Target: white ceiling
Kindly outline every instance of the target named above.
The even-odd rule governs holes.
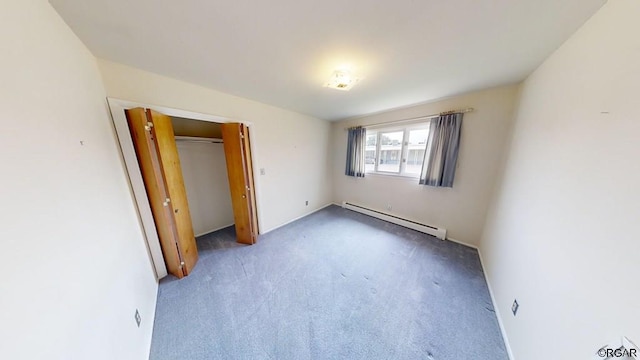
[[[324,119],[333,120],[380,111],[522,80],[603,5],[606,0],[359,0],[274,0],[270,1],[246,0],[50,0],[53,6],[96,56],[102,58]],[[346,66],[355,70],[363,79],[349,93],[322,87],[336,68]]]

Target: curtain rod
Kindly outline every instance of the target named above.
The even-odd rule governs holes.
[[[427,115],[418,117],[391,121],[371,124],[363,125],[361,126],[365,128],[378,126],[385,125],[390,125],[409,122],[412,122],[420,120],[425,120],[437,117],[444,115],[459,113],[464,113],[473,112],[475,108],[466,108],[462,109],[452,110],[435,114]],[[345,128],[346,131],[350,128]]]
[[[190,142],[211,143],[223,143],[223,139],[211,138],[201,137],[181,136],[175,136],[175,140],[179,142]]]

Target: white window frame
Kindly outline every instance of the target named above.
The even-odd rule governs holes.
[[[420,173],[407,173],[406,168],[409,151],[409,135],[412,130],[427,130],[427,140],[428,138],[430,123],[427,121],[414,124],[402,126],[390,126],[378,127],[367,129],[367,138],[375,132],[376,138],[376,143],[374,155],[374,170],[367,170],[365,165],[365,173],[367,174],[396,176],[410,178],[419,178]],[[399,171],[387,171],[379,170],[379,160],[381,149],[381,136],[383,133],[398,132],[403,131],[403,138],[401,144]],[[426,142],[425,140],[425,153],[426,151]]]

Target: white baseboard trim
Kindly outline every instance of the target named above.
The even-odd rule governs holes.
[[[195,237],[199,237],[216,231],[226,228],[230,226],[234,225],[233,221],[231,224],[226,225],[210,230],[204,232],[199,234],[195,235]]]
[[[503,322],[501,314],[497,304],[491,284],[489,280],[480,248],[476,246],[480,260],[481,265],[490,295],[495,313],[505,345],[507,352],[507,354],[510,360],[515,360]]]
[[[395,224],[421,232],[434,236],[442,240],[446,240],[446,229],[422,223],[395,215],[384,212],[353,203],[345,201],[341,204],[343,208],[370,216],[376,218]]]
[[[321,207],[309,212],[302,215],[286,222],[282,224],[267,230],[259,234],[262,235],[268,233],[296,221],[310,215],[323,209],[329,206],[334,205],[333,203],[328,203],[328,204],[321,206]]]
[[[472,244],[462,241],[452,238],[448,237],[446,239],[449,241],[463,245],[477,250],[479,249],[477,245]]]

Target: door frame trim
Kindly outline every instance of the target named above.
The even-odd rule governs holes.
[[[114,136],[120,152],[124,172],[127,178],[138,217],[140,228],[144,237],[150,261],[158,280],[168,275],[154,221],[132,139],[128,128],[125,110],[138,107],[148,108],[166,115],[185,118],[219,123],[238,122],[251,127],[253,123],[219,116],[155,105],[107,97],[108,104],[114,129]],[[255,141],[252,141],[250,145],[253,161],[251,169],[254,175],[254,183],[256,199],[256,210],[260,219],[260,209],[258,197],[259,191],[255,175],[256,164],[254,147]],[[255,131],[252,130],[252,136],[255,140]]]

